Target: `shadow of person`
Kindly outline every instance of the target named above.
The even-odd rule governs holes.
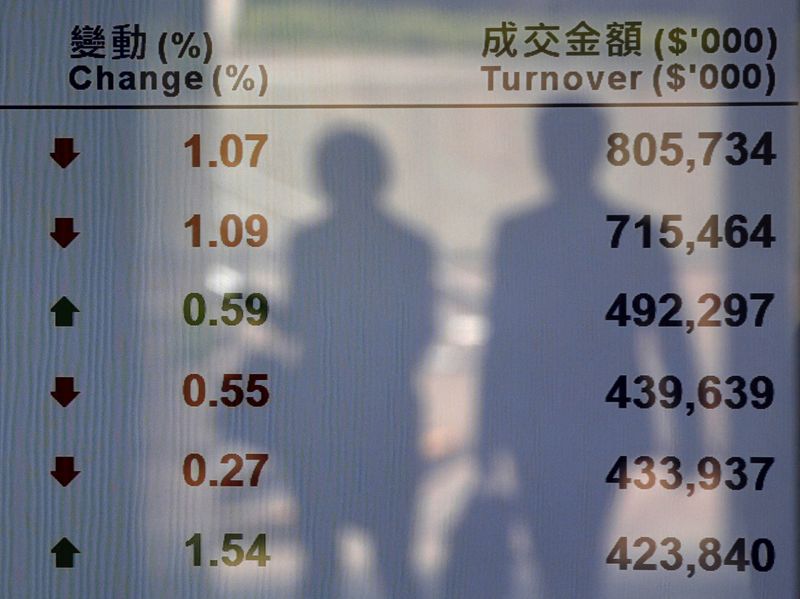
[[[564,109],[544,112],[533,138],[550,182],[551,200],[542,208],[528,209],[507,219],[500,229],[493,265],[494,286],[489,310],[491,333],[485,352],[482,388],[479,450],[485,473],[497,455],[513,456],[519,489],[513,507],[530,527],[541,598],[594,599],[603,595],[596,582],[611,546],[605,537],[615,487],[604,481],[619,456],[652,455],[654,443],[649,424],[651,410],[619,409],[604,399],[619,375],[628,375],[628,395],[644,396],[632,379],[648,370],[638,356],[636,327],[606,320],[606,314],[618,294],[647,292],[656,298],[676,290],[663,248],[644,249],[629,242],[614,250],[609,246],[614,224],[606,222],[607,214],[632,214],[627,235],[634,236],[632,210],[613,206],[600,192],[595,176],[604,160],[604,144],[609,132],[599,112],[592,109]],[[687,371],[684,329],[667,329],[656,333],[665,372],[684,378]],[[505,553],[503,548],[489,548],[475,535],[470,542],[462,530],[455,534],[461,545],[453,548],[454,560],[470,561],[469,554],[478,552],[485,556]],[[455,563],[444,577],[447,589],[480,589],[482,583],[465,584],[457,579],[471,574]],[[489,512],[487,497],[478,495],[463,522],[475,522],[474,510]],[[494,587],[510,589],[509,572],[493,568]],[[677,442],[689,454],[696,454],[691,435]],[[497,516],[496,526],[507,527],[509,518]],[[479,598],[479,594],[461,591],[460,598]],[[631,463],[631,477],[639,474]],[[492,535],[502,543],[506,535]]]
[[[374,541],[383,585],[389,597],[406,599],[416,597],[415,582],[408,565],[418,467],[417,448],[418,429],[417,400],[413,377],[431,337],[432,322],[431,251],[426,242],[393,219],[379,204],[390,174],[384,150],[371,136],[356,130],[340,129],[326,135],[316,154],[317,173],[332,210],[328,218],[298,234],[291,248],[291,327],[302,345],[299,390],[292,400],[294,477],[299,497],[303,540],[310,556],[302,597],[329,599],[336,596],[336,535],[345,524],[364,528]]]

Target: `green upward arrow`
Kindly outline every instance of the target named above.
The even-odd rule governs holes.
[[[66,297],[61,297],[53,306],[50,311],[55,314],[55,327],[73,327],[74,313],[81,311]]]
[[[51,549],[51,553],[55,554],[56,562],[56,568],[73,568],[74,564],[74,556],[80,552],[65,536]]]

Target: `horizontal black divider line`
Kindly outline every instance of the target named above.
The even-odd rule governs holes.
[[[97,105],[41,104],[16,104],[0,105],[0,110],[171,110],[338,110],[361,109],[475,109],[553,108],[685,108],[722,107],[800,107],[800,101],[722,101],[720,102],[605,102],[501,103],[387,103],[293,104],[119,104]]]

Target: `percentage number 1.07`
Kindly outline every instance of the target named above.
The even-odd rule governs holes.
[[[184,143],[184,147],[190,150],[192,167],[199,168],[204,164],[212,168],[217,167],[220,163],[226,167],[239,167],[249,151],[248,166],[253,167],[259,166],[261,155],[268,138],[267,134],[248,133],[243,136],[235,134],[227,134],[222,137],[219,144],[217,155],[204,163],[203,158],[201,134],[194,134]],[[253,142],[252,145],[245,142]]]

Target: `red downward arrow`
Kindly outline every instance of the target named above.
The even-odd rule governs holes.
[[[79,394],[81,392],[74,390],[74,378],[70,377],[55,377],[55,389],[51,392],[51,396],[63,407],[67,407]]]
[[[56,456],[55,461],[55,469],[50,472],[53,477],[64,487],[68,486],[81,472],[75,470],[74,457],[68,456]]]
[[[74,231],[74,218],[57,217],[55,220],[54,229],[49,235],[63,248],[65,248],[81,233]]]
[[[49,154],[53,159],[62,169],[66,169],[70,164],[79,154],[79,153],[74,152],[74,138],[55,138],[54,143],[54,151]]]

